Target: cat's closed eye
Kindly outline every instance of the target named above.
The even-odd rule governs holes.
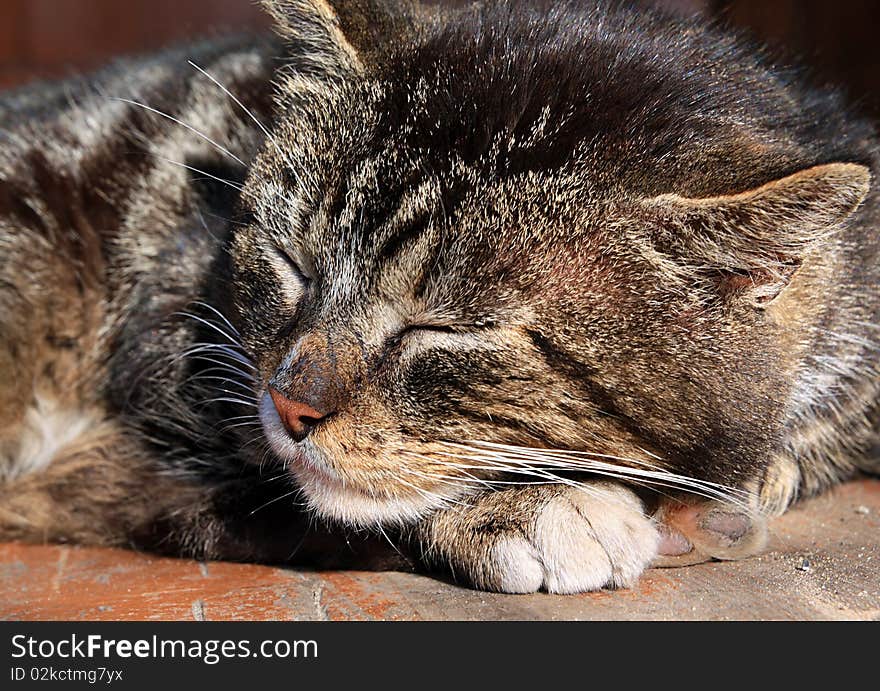
[[[458,334],[467,333],[472,327],[469,325],[461,323],[438,323],[427,322],[425,323],[416,323],[406,326],[400,333],[400,337],[413,336],[423,333],[446,334]]]
[[[277,246],[272,246],[268,253],[269,262],[279,279],[279,288],[289,303],[298,303],[309,289],[313,282],[311,277],[296,259],[287,251]]]
[[[495,328],[494,322],[489,321],[439,320],[425,320],[412,323],[400,330],[391,340],[391,344],[402,352],[409,350],[416,352],[429,349],[469,350],[475,348],[491,347],[491,335]]]

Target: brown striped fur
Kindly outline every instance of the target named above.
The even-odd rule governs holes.
[[[786,70],[767,67],[754,46],[698,23],[592,3],[490,3],[441,14],[415,3],[386,0],[267,0],[279,37],[221,39],[122,62],[86,79],[31,87],[0,97],[0,538],[124,545],[202,557],[282,562],[400,564],[399,548],[415,564],[447,569],[478,588],[568,592],[630,585],[648,565],[745,556],[761,548],[767,516],[860,470],[877,471],[880,315],[876,136],[833,92],[813,90]],[[284,427],[277,400],[292,401],[310,413],[300,437]]]

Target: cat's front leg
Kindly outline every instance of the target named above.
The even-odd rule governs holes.
[[[417,538],[424,561],[428,567],[449,570],[455,578],[482,589],[513,593],[525,593],[543,590],[554,593],[572,593],[607,588],[631,586],[657,555],[661,536],[638,496],[626,487],[610,482],[585,482],[581,487],[546,485],[514,487],[470,498],[467,503],[435,514],[418,527]]]

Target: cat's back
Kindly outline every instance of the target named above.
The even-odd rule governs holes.
[[[242,100],[267,104],[271,96],[270,83],[273,57],[278,55],[278,46],[268,37],[246,36],[228,36],[220,38],[180,45],[152,54],[119,59],[97,72],[56,81],[36,82],[0,93],[0,154],[8,165],[0,170],[0,181],[7,184],[14,181],[15,171],[8,169],[9,158],[25,150],[56,149],[55,163],[65,164],[62,155],[67,155],[72,165],[81,149],[100,148],[104,138],[156,134],[174,121],[167,117],[164,121],[151,122],[148,114],[160,111],[170,117],[194,108],[226,107],[223,119],[229,120],[229,97],[222,88],[240,91]],[[135,103],[151,108],[138,108]]]
[[[241,179],[248,163],[263,140],[272,97],[271,79],[279,50],[270,38],[230,37],[176,47],[153,55],[122,60],[94,74],[51,83],[36,83],[0,95],[0,476],[13,477],[42,466],[85,433],[100,429],[107,405],[102,398],[110,350],[125,335],[119,330],[130,325],[140,328],[169,308],[170,301],[192,299],[198,280],[216,250],[226,221],[204,220],[204,199],[216,192],[201,185],[206,179]],[[230,180],[222,203],[230,208],[238,187]],[[142,302],[147,294],[158,312],[154,316]]]

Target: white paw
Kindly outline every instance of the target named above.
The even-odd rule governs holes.
[[[659,534],[649,518],[644,514],[641,501],[629,489],[610,483],[587,484],[584,489],[566,488],[541,508],[531,528],[522,536],[509,534],[498,539],[492,550],[493,589],[513,593],[535,592],[542,589],[552,593],[577,593],[609,587],[631,587],[656,556],[659,542]]]

